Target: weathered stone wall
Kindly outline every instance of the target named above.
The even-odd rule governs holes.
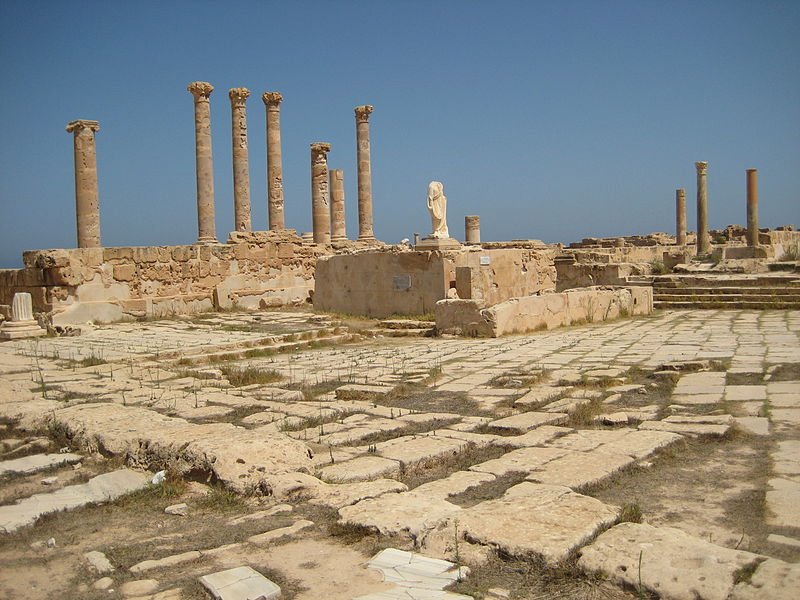
[[[450,252],[403,251],[396,248],[326,257],[317,263],[314,303],[315,309],[383,318],[393,315],[419,315],[433,312],[436,302],[447,297],[450,289],[454,287],[460,297],[467,297],[480,301],[484,306],[497,303],[518,295],[525,295],[555,288],[556,269],[553,265],[555,249],[512,248],[491,250],[472,247]]]
[[[318,246],[307,245],[291,230],[262,232],[233,232],[227,244],[213,244],[178,246],[98,248],[29,251],[23,254],[24,269],[0,271],[0,304],[9,304],[15,292],[26,291],[32,293],[35,311],[49,314],[56,325],[95,321],[113,321],[130,318],[197,312],[235,306],[253,308],[303,303],[309,299],[314,285],[314,265],[322,251]]]
[[[650,314],[653,309],[652,287],[639,287],[608,289],[594,287],[564,292],[514,298],[487,308],[481,308],[480,303],[473,300],[442,300],[436,304],[436,326],[440,332],[480,336],[495,337],[515,333],[522,333],[580,323],[599,322],[624,316]]]

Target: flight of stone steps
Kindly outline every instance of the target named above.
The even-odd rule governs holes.
[[[717,309],[721,308],[740,309],[800,309],[800,278],[796,274],[784,273],[772,273],[755,275],[708,274],[698,275],[672,275],[658,276],[653,279],[654,308],[677,309],[684,308],[699,309]]]

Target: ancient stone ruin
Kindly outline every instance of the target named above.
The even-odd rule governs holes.
[[[695,162],[698,232],[687,231],[686,189],[675,189],[675,233],[587,239],[565,245],[532,240],[493,241],[477,215],[459,215],[457,201],[449,205],[450,225],[464,218],[463,244],[449,225],[445,183],[433,181],[409,210],[430,210],[432,235],[388,245],[375,237],[369,119],[373,106],[355,106],[358,207],[345,208],[344,170],[329,168],[327,142],[310,142],[311,201],[284,197],[279,91],[264,92],[268,224],[252,223],[246,104],[250,91],[230,88],[234,230],[223,237],[216,230],[210,119],[212,84],[193,81],[198,237],[196,244],[109,248],[101,244],[94,120],[73,120],[77,247],[23,252],[23,268],[0,271],[0,589],[10,597],[100,598],[794,598],[800,586],[800,236],[791,226],[759,228],[757,170],[747,169],[744,189],[746,225],[709,230],[708,161]],[[286,202],[307,206],[312,231],[301,235],[285,219]],[[357,239],[347,239],[346,210],[358,211]]]

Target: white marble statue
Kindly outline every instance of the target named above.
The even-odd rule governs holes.
[[[432,232],[429,238],[442,239],[446,239],[450,238],[446,221],[446,209],[447,199],[443,192],[443,183],[434,181],[429,184],[427,199],[427,206],[431,217],[432,225]]]

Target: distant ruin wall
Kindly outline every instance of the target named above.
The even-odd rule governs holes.
[[[309,299],[314,286],[314,268],[321,251],[317,246],[305,245],[292,230],[271,232],[232,232],[228,244],[144,247],[91,248],[28,251],[23,254],[24,269],[0,271],[0,304],[8,305],[16,292],[26,291],[32,294],[35,311],[48,314],[56,325],[96,321],[108,321],[194,312],[233,307],[253,308],[305,303]]]
[[[471,300],[442,300],[436,304],[436,328],[441,332],[486,337],[497,337],[509,334],[530,332],[569,325],[604,321],[625,316],[645,315],[653,312],[653,298],[652,287],[638,287],[611,289],[594,287],[540,295],[515,298],[487,308],[482,308],[478,302]]]
[[[420,315],[434,312],[436,302],[448,297],[452,288],[459,296],[477,300],[484,306],[500,302],[517,295],[525,295],[555,288],[556,271],[553,262],[556,251],[552,249],[539,250],[520,248],[490,250],[472,247],[450,252],[379,250],[323,258],[317,264],[314,309],[383,318],[393,315]]]

